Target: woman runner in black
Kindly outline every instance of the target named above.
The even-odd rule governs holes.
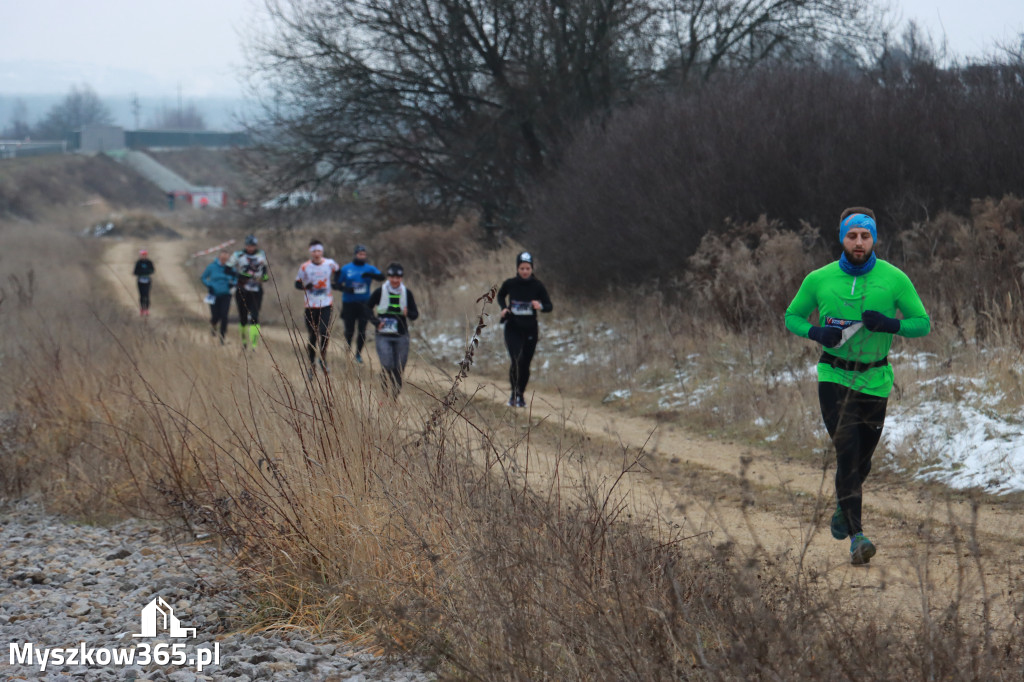
[[[506,280],[500,287],[497,296],[501,309],[500,320],[505,324],[504,337],[511,361],[509,374],[511,390],[508,406],[525,407],[524,393],[530,376],[530,365],[537,345],[538,333],[537,311],[548,313],[554,308],[545,287],[533,274],[533,256],[526,251],[516,256],[517,276]]]
[[[152,277],[155,272],[155,268],[153,263],[148,257],[148,251],[144,249],[139,251],[139,258],[135,264],[133,273],[137,278],[137,284],[139,292],[140,302],[140,316],[149,316],[150,298],[150,290],[152,281]]]

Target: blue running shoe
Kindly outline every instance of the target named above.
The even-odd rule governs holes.
[[[876,553],[876,548],[872,542],[862,533],[857,533],[851,539],[851,547],[850,552],[852,565],[863,565],[868,564],[870,560]]]
[[[832,516],[830,528],[832,536],[837,540],[841,540],[849,537],[849,528],[844,513],[838,503]]]

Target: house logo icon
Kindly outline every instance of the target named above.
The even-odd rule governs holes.
[[[160,597],[156,597],[146,606],[141,610],[141,633],[133,634],[132,637],[156,637],[159,630],[165,631],[174,638],[196,637],[196,628],[186,628],[182,627],[179,620],[173,613],[172,607]]]

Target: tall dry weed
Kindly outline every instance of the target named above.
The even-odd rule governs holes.
[[[31,312],[48,292],[39,291],[16,317],[7,301],[0,305],[5,369],[4,406],[27,435],[22,452],[0,450],[4,467],[21,482],[7,494],[40,491],[69,509],[150,514],[219,538],[243,570],[252,605],[252,627],[295,627],[372,642],[391,651],[419,656],[450,678],[499,680],[840,679],[856,670],[859,678],[1012,679],[1022,672],[1019,629],[992,631],[984,615],[968,614],[962,595],[936,592],[922,579],[922,604],[914,613],[866,613],[804,578],[795,564],[760,552],[745,553],[727,539],[695,537],[631,506],[624,481],[643,469],[643,456],[624,457],[618,473],[603,479],[588,471],[595,446],[562,421],[545,441],[545,426],[509,420],[507,413],[478,405],[458,390],[435,394],[407,391],[396,404],[379,391],[376,377],[337,367],[331,379],[304,379],[301,332],[286,345],[268,345],[257,359],[185,342],[179,332],[145,334],[110,308],[85,306],[70,291],[62,308],[71,326],[61,326]],[[698,327],[706,317],[675,312],[639,353],[672,357],[657,344],[668,343],[695,386],[713,375],[741,376],[722,396],[754,395],[725,408],[726,420],[756,412],[750,400],[772,402],[768,387],[751,390],[750,377],[772,363],[749,338],[722,325]],[[985,563],[969,533],[958,558],[966,567]],[[798,355],[781,334],[771,338],[771,355]],[[45,335],[46,343],[9,342],[25,333]],[[475,370],[475,344],[470,344],[461,372]],[[708,356],[706,366],[691,366],[693,351]],[[641,360],[621,350],[624,369]],[[748,350],[736,365],[735,346]],[[479,338],[482,316],[469,337]],[[936,534],[937,543],[960,541]]]

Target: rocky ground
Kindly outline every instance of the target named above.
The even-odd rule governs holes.
[[[110,527],[77,525],[26,504],[0,506],[0,641],[7,641],[4,665],[0,665],[2,679],[167,680],[186,682],[197,680],[332,680],[418,682],[434,679],[425,673],[357,650],[342,643],[319,641],[294,631],[245,634],[237,631],[242,601],[232,572],[209,546],[196,543],[179,544],[156,525],[132,519]],[[132,637],[145,633],[143,609],[158,597],[169,606],[182,628],[195,628],[195,636],[172,637],[157,617],[157,637]],[[130,664],[123,659],[131,652],[135,658]]]

